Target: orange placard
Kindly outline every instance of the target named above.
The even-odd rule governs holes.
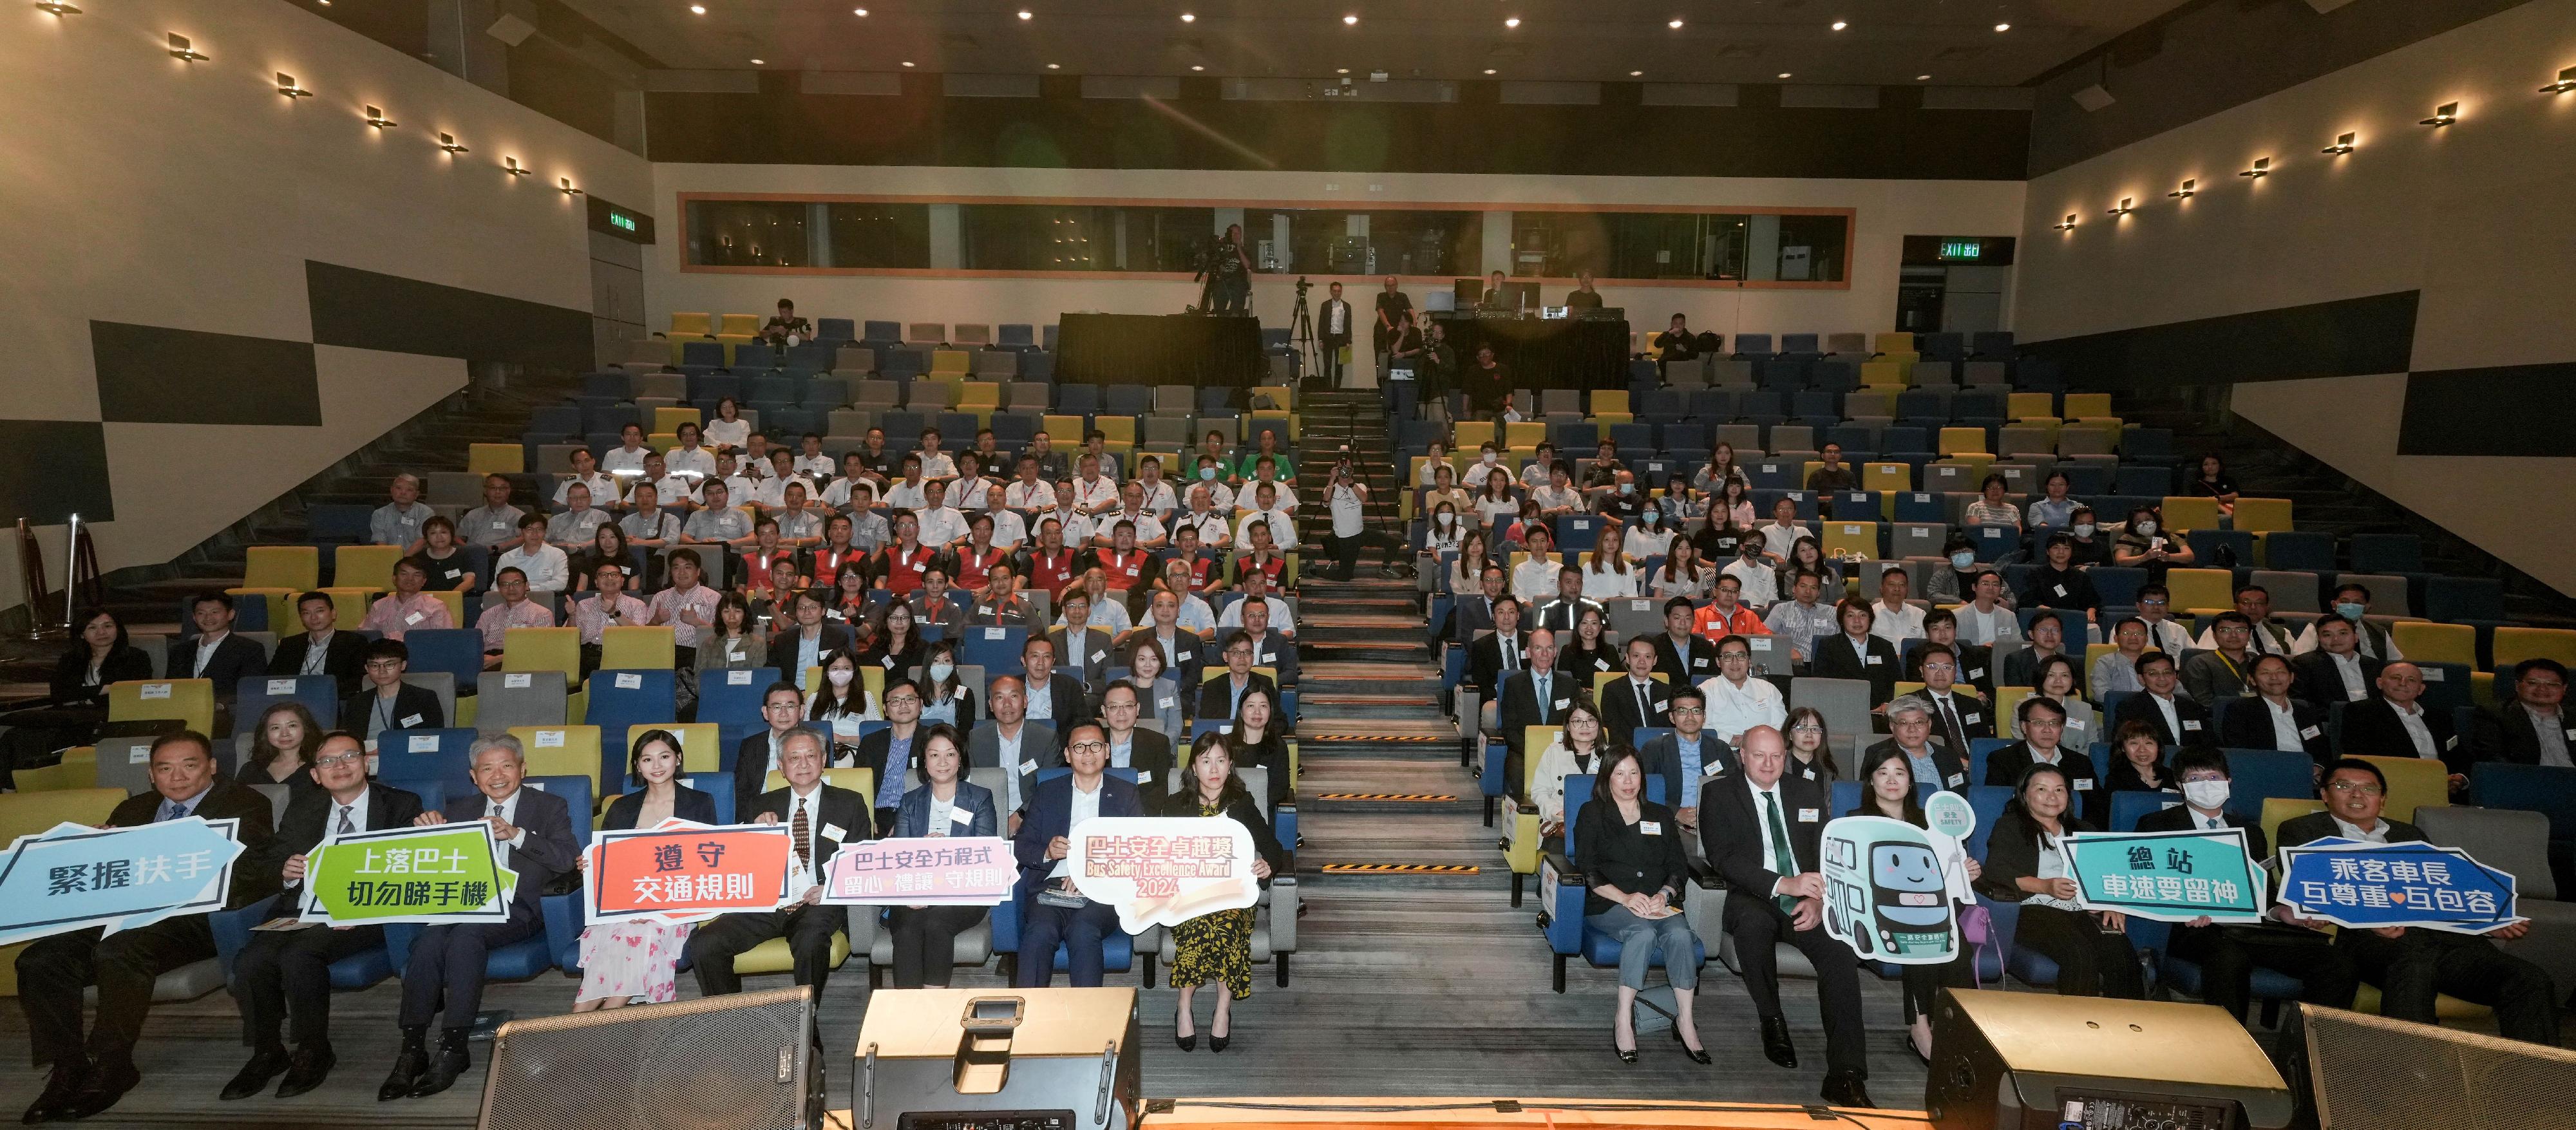
[[[802,894],[802,885],[795,884],[790,829],[784,824],[709,826],[673,819],[651,829],[598,832],[588,853],[588,875],[584,885],[587,921],[618,921],[651,916],[676,921],[692,921],[730,912],[773,910]]]

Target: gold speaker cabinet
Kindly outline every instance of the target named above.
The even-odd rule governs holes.
[[[872,994],[858,1039],[850,1116],[854,1130],[1129,1130],[1141,1112],[1141,1047],[1135,989],[1124,987],[879,990]]]
[[[2290,1122],[2291,1092],[2258,1045],[2235,1018],[2211,1006],[1980,990],[1944,990],[1934,1010],[1932,1064],[1928,1072],[1924,1106],[1937,1130],[2277,1130]]]

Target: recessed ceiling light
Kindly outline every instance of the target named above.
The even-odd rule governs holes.
[[[1641,70],[1633,70],[1629,72],[1630,77],[1641,77],[1645,73]]]
[[[1497,73],[1496,69],[1492,68],[1487,68],[1483,70],[1483,74],[1488,75],[1493,75]]]
[[[1994,27],[1994,31],[2000,33],[2009,31],[2012,25],[2007,22],[1998,22]]]
[[[1931,80],[1932,76],[1928,74],[1925,74],[1916,76],[1916,81],[1927,81]]]
[[[1775,76],[1779,79],[1788,79],[1792,77],[1792,72],[1782,72]]]
[[[704,16],[707,12],[705,5],[696,4],[692,4],[689,9],[692,14]]]
[[[1359,17],[1355,14],[1346,14],[1343,18],[1344,25],[1354,25],[1359,21]]]
[[[1848,21],[1838,20],[1831,24],[1831,30],[1838,32],[1844,30],[1848,27]]]
[[[1516,28],[1520,25],[1521,21],[1517,16],[1512,17],[1507,17],[1504,21],[1504,25],[1507,29],[1512,28]]]
[[[869,15],[868,9],[864,8],[854,8],[854,15],[860,17],[865,17]]]
[[[1684,25],[1684,21],[1678,17],[1668,21],[1668,28],[1675,29],[1681,29]]]
[[[1204,66],[1193,64],[1190,69],[1195,72],[1204,71]]]
[[[765,65],[765,60],[758,58],[749,59],[751,64],[756,66]]]
[[[1346,75],[1350,73],[1349,68],[1336,68],[1336,74]]]
[[[1047,69],[1060,69],[1060,64],[1054,63],[1046,63]]]
[[[1195,21],[1195,17],[1194,13],[1182,12],[1179,17],[1181,21],[1186,23]]]
[[[1033,19],[1033,12],[1024,9],[1017,12],[1018,18],[1024,21]]]
[[[908,68],[912,68],[916,65],[911,61],[902,61],[901,66]]]

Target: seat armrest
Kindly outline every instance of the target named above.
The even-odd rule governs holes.
[[[879,906],[857,905],[845,907],[845,930],[849,939],[851,954],[864,964],[870,961],[875,938],[880,926],[880,918],[887,908]]]
[[[1544,855],[1538,866],[1540,904],[1548,913],[1544,932],[1553,954],[1570,955],[1580,952],[1584,925],[1584,898],[1586,891],[1583,875],[1561,851]]]
[[[220,965],[226,978],[230,979],[235,960],[251,939],[253,927],[267,920],[281,895],[272,894],[238,908],[208,913],[208,924],[214,940]]]
[[[1273,953],[1295,952],[1296,947],[1296,933],[1300,893],[1298,881],[1294,874],[1278,874],[1272,879],[1268,894],[1270,905],[1269,927]]]

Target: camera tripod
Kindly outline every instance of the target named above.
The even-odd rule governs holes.
[[[1311,284],[1301,276],[1295,286],[1295,297],[1290,322],[1290,345],[1301,361],[1300,382],[1319,372],[1321,367],[1314,340],[1313,328],[1307,294]]]

